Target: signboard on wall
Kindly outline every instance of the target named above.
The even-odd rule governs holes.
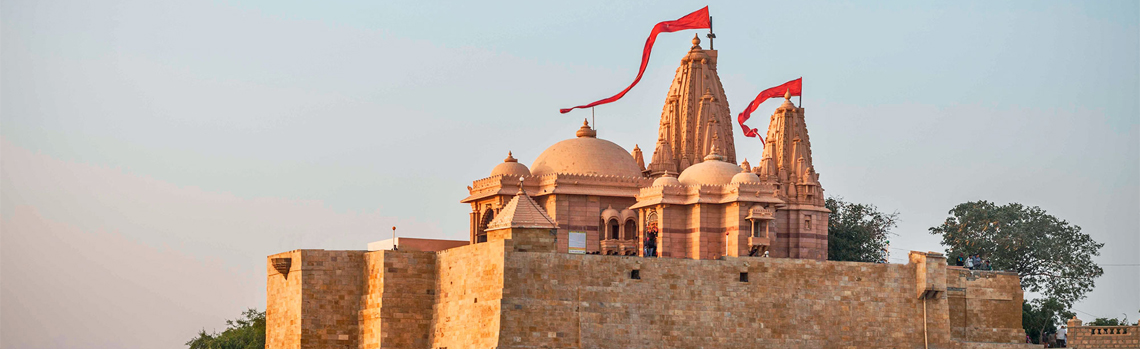
[[[568,239],[568,252],[574,254],[586,254],[586,232],[570,231]]]

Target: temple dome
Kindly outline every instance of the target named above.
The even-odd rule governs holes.
[[[761,182],[759,178],[756,174],[749,172],[740,172],[733,176],[730,183],[757,183]]]
[[[703,162],[691,166],[683,171],[678,178],[679,182],[684,185],[725,185],[731,183],[735,175],[741,173],[741,167],[723,160],[726,159],[718,153],[718,147],[714,146],[709,155],[705,157]]]
[[[510,176],[530,176],[531,174],[530,170],[524,165],[518,162],[513,156],[511,152],[509,152],[507,157],[504,162],[494,167],[491,173],[491,176],[507,175]]]
[[[538,156],[530,168],[532,175],[537,176],[560,173],[569,174],[582,174],[605,175],[628,177],[643,177],[642,172],[631,154],[623,148],[612,142],[596,138],[596,133],[585,123],[577,132],[577,138],[561,141],[549,147]]]
[[[653,181],[652,186],[682,186],[678,179],[670,174],[666,174],[666,175],[658,178]]]

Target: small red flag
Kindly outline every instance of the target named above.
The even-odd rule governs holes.
[[[617,94],[611,97],[593,102],[589,104],[568,108],[560,109],[560,113],[566,113],[574,109],[581,108],[588,108],[607,103],[613,102],[621,98],[639,82],[645,72],[652,48],[658,34],[664,32],[673,32],[690,29],[695,29],[710,28],[711,24],[708,12],[708,6],[673,21],[664,21],[656,24],[653,28],[650,35],[647,39],[644,48],[639,72],[631,85]]]
[[[802,92],[802,77],[762,91],[757,96],[747,107],[747,108],[738,115],[738,122],[742,128],[743,132],[746,137],[755,137],[760,138],[761,142],[764,142],[763,137],[759,134],[757,129],[748,127],[744,123],[750,118],[750,114],[762,103],[768,99],[774,97],[782,96],[785,92],[789,92],[791,96],[800,96]]]

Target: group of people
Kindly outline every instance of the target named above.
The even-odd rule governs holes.
[[[973,254],[966,258],[963,254],[959,254],[956,260],[956,265],[972,270],[993,270],[991,263],[988,259],[982,259],[979,254]]]
[[[1067,348],[1067,327],[1063,325],[1053,333],[1049,333],[1044,336],[1042,340],[1043,345],[1047,348]],[[1032,339],[1027,333],[1026,338],[1026,343],[1033,343]]]
[[[657,251],[657,231],[656,227],[652,227],[645,233],[644,252],[644,257],[656,257]]]

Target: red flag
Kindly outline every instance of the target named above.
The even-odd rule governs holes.
[[[746,137],[755,137],[760,138],[761,142],[764,142],[763,137],[759,134],[757,129],[748,127],[744,123],[750,118],[750,114],[762,103],[768,99],[774,97],[782,96],[785,92],[789,92],[791,96],[800,96],[802,92],[802,77],[768,89],[761,91],[757,96],[747,107],[747,108],[738,115],[738,122],[742,128],[743,132]]]
[[[656,24],[653,28],[645,44],[639,72],[631,85],[617,94],[611,97],[593,102],[589,104],[568,108],[560,109],[560,113],[566,113],[574,109],[581,108],[589,108],[598,105],[613,102],[621,98],[640,81],[647,66],[652,48],[658,34],[662,32],[672,32],[690,29],[710,28],[711,24],[708,12],[708,6],[673,21],[664,21]]]

